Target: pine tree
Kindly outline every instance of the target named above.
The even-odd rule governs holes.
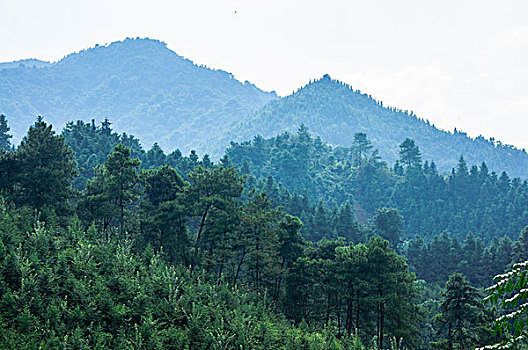
[[[373,147],[370,141],[365,133],[355,133],[354,136],[352,147],[353,159],[353,163],[355,167],[363,165],[367,158],[370,152]]]
[[[401,232],[404,221],[398,210],[394,208],[380,208],[377,212],[373,218],[373,222],[377,231],[381,237],[388,240],[393,248],[393,249],[397,249],[400,242],[401,237]]]
[[[37,121],[29,130],[15,153],[16,160],[18,164],[18,173],[14,178],[19,187],[15,196],[19,204],[26,204],[38,209],[48,206],[63,210],[68,206],[68,200],[72,198],[73,193],[72,186],[72,181],[78,173],[74,152],[65,142],[64,137],[56,135],[51,126],[46,124],[40,116]]]
[[[10,140],[13,136],[9,134],[10,129],[7,122],[6,116],[2,114],[0,114],[0,154],[3,150],[5,152],[9,152],[11,149],[11,145]]]
[[[119,220],[119,231],[122,237],[124,237],[125,231],[125,211],[127,207],[136,201],[139,197],[138,182],[139,184],[138,169],[141,163],[138,158],[131,158],[131,150],[120,143],[114,148],[114,152],[110,155],[105,163],[105,176],[107,177],[105,183],[105,191],[108,195],[109,200],[114,203],[118,210]]]
[[[421,167],[421,154],[419,150],[418,146],[415,145],[415,141],[409,138],[407,138],[400,146],[400,163],[406,165],[407,169],[412,168],[416,168]]]
[[[462,350],[467,349],[474,345],[475,337],[473,330],[478,324],[480,312],[481,304],[479,300],[479,293],[477,289],[470,285],[464,276],[458,272],[450,276],[442,293],[443,299],[440,305],[440,312],[436,317],[436,321],[438,325],[438,332],[447,336],[448,349],[453,349],[456,342],[457,348]]]

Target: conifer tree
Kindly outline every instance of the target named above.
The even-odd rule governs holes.
[[[27,135],[23,139],[15,154],[18,169],[14,179],[19,187],[15,196],[19,204],[26,204],[38,209],[42,209],[46,206],[52,206],[65,210],[68,205],[67,201],[73,196],[72,181],[78,173],[74,152],[65,142],[64,138],[55,134],[51,125],[46,124],[40,116],[35,124],[30,127]]]
[[[366,160],[369,154],[373,147],[370,141],[365,133],[355,133],[354,136],[352,148],[353,156],[353,163],[355,167],[362,165]]]
[[[118,211],[119,223],[119,231],[122,237],[125,235],[125,212],[126,208],[139,198],[138,181],[139,183],[138,170],[141,163],[138,158],[131,158],[131,150],[120,143],[114,148],[114,152],[110,155],[105,163],[105,176],[107,177],[105,183],[105,191],[108,195],[109,200],[114,203]]]
[[[461,273],[456,273],[451,275],[445,285],[444,291],[442,293],[443,299],[440,305],[440,313],[436,316],[437,328],[439,334],[444,334],[447,338],[448,349],[454,349],[457,343],[456,349],[469,349],[474,343],[475,339],[475,335],[473,331],[477,326],[479,319],[481,305],[479,299],[479,291],[469,283]]]
[[[415,141],[409,138],[407,138],[400,146],[400,163],[404,164],[408,168],[406,169],[412,168],[416,168],[421,166],[421,154],[419,150],[418,146],[415,145]]]
[[[0,114],[0,152],[5,151],[3,152],[7,152],[11,150],[11,145],[10,140],[13,136],[9,134],[10,129],[7,122],[6,116],[2,114]]]

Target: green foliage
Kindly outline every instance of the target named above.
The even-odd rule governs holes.
[[[10,140],[13,136],[9,134],[10,129],[7,122],[6,116],[2,114],[0,114],[0,152],[7,152],[11,150],[11,144]]]
[[[425,235],[407,241],[403,233],[431,226],[431,220],[420,221],[424,213],[418,207],[436,202],[426,210],[444,208],[437,225],[471,220],[465,209],[472,205],[480,211],[488,198],[498,199],[496,208],[487,208],[486,215],[514,216],[524,204],[526,183],[489,173],[485,164],[469,168],[462,157],[450,176],[438,175],[434,162],[408,166],[399,173],[392,172],[370,147],[366,136],[357,135],[357,149],[333,148],[311,136],[303,125],[296,135],[284,134],[269,141],[258,137],[246,144],[233,144],[219,166],[205,156],[200,160],[194,151],[186,158],[176,151],[166,156],[158,145],[145,153],[133,136],[113,134],[108,119],[99,127],[79,122],[64,132],[75,147],[100,141],[105,146],[89,148],[80,159],[87,164],[91,156],[96,165],[104,154],[106,161],[96,167],[84,190],[73,198],[71,185],[76,169],[72,150],[39,119],[17,151],[0,154],[0,186],[0,345],[9,348],[169,348],[196,349],[235,348],[275,349],[418,348],[430,342],[441,349],[457,343],[460,347],[479,346],[494,341],[488,324],[495,314],[476,303],[476,290],[460,275],[451,276],[442,295],[437,290],[451,272],[462,271],[477,285],[486,284],[491,273],[524,256],[528,229],[523,230],[516,244],[507,237],[484,240],[485,235],[467,234],[463,242],[459,239],[464,227],[458,225],[455,234]],[[50,144],[53,156],[62,155],[64,159],[46,164],[65,178],[64,196],[40,207],[20,197],[37,185],[20,179],[30,175],[28,163],[45,164],[38,150]],[[43,198],[53,198],[55,189],[40,188]],[[424,280],[417,280],[400,251],[407,255],[411,268]],[[141,159],[148,164],[141,171]],[[511,227],[523,221],[522,215]],[[432,324],[440,331],[435,336]]]
[[[29,128],[28,134],[23,139],[20,145],[15,151],[3,156],[0,161],[6,169],[7,178],[2,181],[4,189],[17,204],[30,206],[41,211],[57,209],[63,215],[67,214],[69,200],[73,198],[72,181],[77,174],[75,155],[72,149],[66,145],[63,137],[55,135],[51,125],[47,125],[40,116],[35,124]]]
[[[321,79],[314,81],[299,89],[291,95],[278,100],[271,101],[250,118],[242,120],[226,141],[245,141],[257,134],[267,138],[278,135],[286,131],[292,133],[302,124],[331,145],[353,147],[355,142],[352,136],[358,133],[366,133],[372,141],[372,146],[378,150],[381,157],[392,164],[399,158],[399,145],[408,138],[414,140],[419,145],[424,159],[434,159],[440,171],[446,171],[456,166],[457,159],[462,154],[471,165],[486,162],[491,169],[498,172],[503,170],[515,177],[527,177],[528,155],[525,151],[492,139],[486,139],[482,136],[472,139],[464,132],[457,131],[449,132],[438,129],[428,121],[419,118],[412,112],[386,106],[382,103],[342,82],[332,79],[327,74]]]
[[[450,232],[461,241],[469,231],[487,243],[499,232],[512,238],[528,223],[528,183],[518,178],[511,179],[504,171],[499,177],[495,172],[490,173],[486,164],[469,167],[463,157],[459,158],[456,168],[448,176],[439,173],[435,162],[422,161],[419,157],[419,150],[413,140],[404,141],[404,151],[413,153],[395,165],[393,171],[373,153],[368,159],[363,158],[360,166],[354,166],[354,148],[333,147],[310,135],[305,128],[293,135],[287,133],[268,139],[256,136],[252,141],[239,144],[232,143],[225,153],[231,163],[250,175],[254,175],[256,179],[247,179],[258,187],[266,190],[278,203],[283,205],[293,214],[299,216],[312,236],[304,236],[315,241],[323,237],[334,238],[334,233],[328,219],[329,205],[340,207],[349,201],[353,208],[355,216],[364,223],[374,216],[379,208],[390,207],[397,209],[404,219],[402,239],[418,234],[428,239],[434,235],[446,231]],[[336,235],[344,235],[344,231],[338,231]]]
[[[400,242],[401,229],[404,223],[403,218],[399,213],[397,209],[391,208],[380,208],[374,216],[372,220],[379,235],[389,241],[394,249],[397,249]]]
[[[31,122],[30,116],[37,113],[46,117],[57,127],[63,128],[73,118],[89,121],[95,118],[100,121],[107,117],[113,121],[117,130],[129,132],[141,138],[146,146],[158,142],[163,148],[171,151],[179,147],[186,153],[193,149],[220,156],[228,142],[224,143],[212,139],[212,135],[224,135],[229,133],[229,125],[234,124],[270,101],[277,98],[275,94],[264,92],[248,82],[242,83],[225,71],[199,66],[168,49],[165,43],[155,40],[137,38],[114,42],[106,46],[99,46],[68,55],[58,62],[40,66],[20,65],[15,68],[0,70],[0,111],[10,118],[15,139],[19,139]]]
[[[125,236],[125,210],[139,198],[139,179],[137,171],[140,165],[140,160],[130,157],[130,149],[120,144],[114,148],[114,152],[109,156],[107,161],[96,170],[96,175],[87,185],[86,195],[81,202],[80,206],[83,210],[84,215],[93,220],[101,219],[103,223],[103,228],[105,232],[113,218],[119,220],[119,234]]]
[[[528,326],[526,322],[528,311],[528,291],[527,287],[528,281],[528,261],[516,263],[511,270],[504,274],[499,275],[495,277],[495,284],[487,289],[488,296],[484,297],[484,302],[500,305],[504,313],[495,319],[495,332],[504,337],[503,341],[490,346],[484,347],[480,349],[502,349],[523,348],[528,345]]]
[[[439,307],[440,311],[435,320],[438,325],[437,333],[446,335],[448,348],[452,350],[455,343],[459,349],[472,348],[479,343],[476,330],[481,320],[482,306],[479,302],[479,293],[476,288],[472,287],[462,274],[457,273],[450,276],[442,293],[443,299]]]

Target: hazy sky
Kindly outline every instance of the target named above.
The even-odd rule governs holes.
[[[490,136],[528,150],[528,1],[425,1],[350,1],[289,1],[285,0],[243,1],[203,0],[177,1],[48,0],[44,1],[0,0],[0,62],[26,58],[36,58],[54,61],[73,51],[130,37],[149,37],[165,41],[170,49],[198,63],[232,72],[240,81],[248,80],[264,90],[274,90],[280,95],[287,95],[310,80],[326,73],[382,100],[384,104],[412,110],[419,116],[442,128],[451,130],[455,127],[473,136]]]

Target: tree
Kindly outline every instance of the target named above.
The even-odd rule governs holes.
[[[65,142],[64,138],[55,134],[51,125],[47,125],[40,116],[36,123],[30,127],[28,132],[15,152],[15,160],[17,164],[17,173],[14,180],[19,186],[14,196],[19,204],[29,205],[37,209],[41,209],[47,206],[54,207],[61,211],[66,210],[67,202],[73,196],[72,181],[78,173],[74,152]]]
[[[3,152],[7,152],[11,150],[11,145],[10,140],[13,136],[8,133],[10,129],[7,122],[6,116],[2,114],[0,114],[0,152],[5,151]]]
[[[157,252],[162,248],[168,255],[171,263],[183,262],[186,266],[188,262],[187,255],[187,251],[189,242],[186,221],[186,208],[184,204],[185,191],[188,184],[184,182],[180,175],[170,165],[166,165],[154,170],[148,170],[141,173],[142,182],[144,185],[144,195],[141,202],[142,215],[141,224],[141,229],[142,233],[141,238],[145,241],[145,245],[151,244]]]
[[[118,219],[119,223],[119,232],[122,237],[125,233],[125,211],[127,207],[136,201],[139,197],[139,177],[137,172],[141,162],[135,158],[131,158],[131,149],[119,143],[114,149],[113,153],[108,156],[108,160],[101,166],[97,168],[95,177],[88,182],[85,191],[85,197],[80,206],[88,210],[90,219],[103,219],[103,230],[106,231],[112,219]]]
[[[518,241],[514,244],[512,254],[512,259],[513,263],[518,263],[524,261],[528,259],[528,226],[527,226],[525,227],[524,227],[519,236],[519,237]]]
[[[367,158],[369,153],[373,147],[371,143],[368,139],[366,134],[360,132],[354,134],[354,138],[352,147],[353,157],[353,163],[355,167],[360,166],[364,163]]]
[[[373,222],[377,230],[382,238],[386,239],[390,242],[393,249],[397,249],[398,245],[400,241],[401,230],[404,222],[402,217],[397,209],[393,208],[380,208],[377,212],[373,218]]]
[[[506,313],[495,319],[495,332],[498,332],[506,338],[503,341],[496,344],[480,348],[481,350],[486,349],[515,349],[528,345],[528,324],[526,320],[528,316],[528,260],[514,265],[512,269],[506,273],[496,276],[494,280],[495,284],[486,290],[488,295],[484,298],[484,302],[491,304],[499,304]]]
[[[243,188],[243,181],[234,168],[225,168],[221,166],[210,169],[206,169],[199,166],[188,176],[190,183],[187,193],[186,201],[190,216],[194,219],[198,219],[197,229],[191,263],[191,272],[195,268],[198,261],[198,255],[199,251],[202,246],[203,235],[206,234],[206,227],[211,216],[215,210],[225,211],[235,205],[235,199],[241,196]]]
[[[400,146],[400,163],[406,165],[407,169],[412,168],[417,168],[421,166],[421,154],[419,150],[418,146],[415,145],[415,141],[409,138],[407,138]]]
[[[391,249],[387,240],[375,236],[370,239],[367,245],[368,251],[367,255],[368,261],[365,276],[369,289],[369,297],[376,306],[376,328],[377,346],[380,350],[384,347],[385,334],[394,339],[396,350],[405,344],[409,347],[415,347],[420,317],[416,304],[419,295],[414,284],[415,278],[414,274],[409,272],[404,258]]]
[[[119,212],[119,227],[121,236],[125,235],[125,221],[124,217],[125,209],[131,204],[139,198],[139,190],[137,186],[139,181],[138,173],[138,169],[141,163],[138,159],[130,157],[132,151],[120,143],[114,148],[114,152],[110,155],[105,163],[105,175],[107,178],[105,182],[105,190],[108,194],[110,201],[114,203]]]
[[[455,341],[458,344],[458,348],[462,350],[471,347],[475,341],[475,335],[473,331],[478,323],[480,312],[479,291],[471,285],[461,273],[455,273],[450,276],[442,293],[443,299],[440,305],[440,313],[434,317],[438,325],[438,333],[443,333],[447,335],[448,348],[453,350]]]

